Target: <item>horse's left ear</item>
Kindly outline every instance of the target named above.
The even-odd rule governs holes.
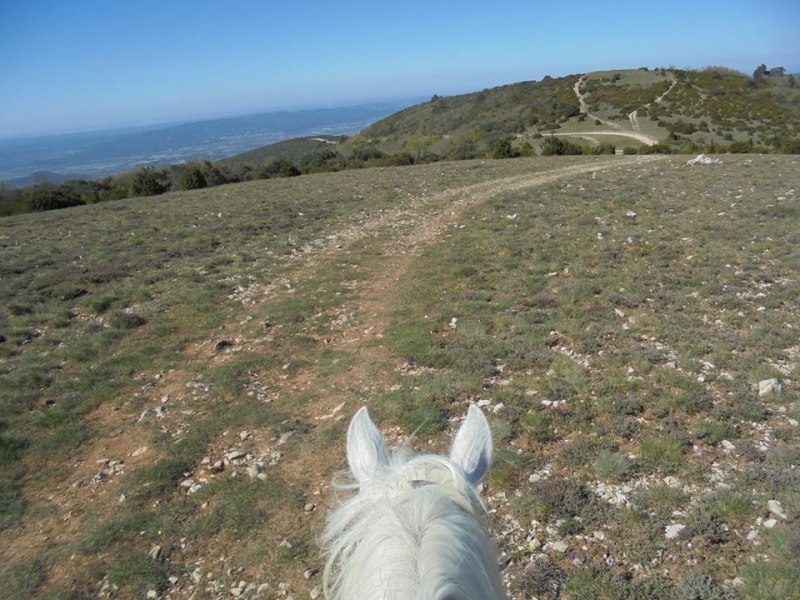
[[[479,483],[488,473],[492,461],[493,447],[490,427],[484,415],[477,405],[471,404],[466,418],[456,435],[451,448],[450,455],[451,461],[463,470],[472,485]]]
[[[348,429],[347,438],[347,457],[351,472],[360,484],[375,476],[381,467],[388,463],[388,455],[383,437],[370,418],[366,407],[362,407],[352,419]]]

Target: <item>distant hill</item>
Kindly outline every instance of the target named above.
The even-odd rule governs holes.
[[[329,144],[325,152],[339,152],[340,162],[327,158],[327,165],[350,164],[353,159],[373,164],[406,164],[443,159],[463,159],[492,156],[499,141],[510,143],[511,155],[540,153],[542,145],[550,137],[561,139],[582,151],[641,151],[647,147],[660,151],[800,152],[800,90],[795,77],[778,68],[756,78],[724,67],[709,67],[701,70],[641,69],[601,71],[506,85],[463,95],[446,97],[434,96],[429,100],[406,108],[377,121],[341,143]],[[228,159],[228,164],[261,166],[273,160],[285,160],[302,165],[326,143],[307,138],[302,140],[289,140]]]
[[[222,165],[263,165],[279,159],[287,160],[293,163],[298,163],[307,156],[324,149],[329,149],[342,143],[346,140],[347,136],[313,136],[309,137],[295,138],[285,140],[218,161]]]
[[[72,178],[84,178],[80,175],[72,175],[68,176],[50,171],[40,171],[27,176],[8,180],[3,183],[14,188],[22,188],[42,183],[48,183],[57,184],[62,183]]]
[[[406,152],[416,157],[429,153],[448,158],[468,158],[488,155],[499,139],[511,140],[514,147],[522,150],[526,143],[535,148],[548,135],[568,136],[574,143],[591,146],[610,142],[620,147],[664,143],[688,148],[692,145],[742,143],[777,150],[800,140],[800,89],[794,76],[783,74],[756,79],[730,69],[711,67],[700,71],[649,69],[609,71],[524,82],[453,97],[433,97],[430,101],[404,109],[371,125],[348,141],[350,152],[368,149],[389,153]]]
[[[373,122],[419,100],[403,100],[346,107],[275,112],[194,122],[168,126],[30,138],[0,140],[0,179],[16,179],[43,171],[74,177],[82,176],[95,177],[117,173],[140,166],[175,164],[198,158],[221,159],[284,139],[312,135],[336,135],[356,133]]]
[[[108,136],[99,141],[86,134],[80,139],[82,151],[58,157],[77,165],[76,156],[93,158],[97,171],[87,171],[92,181],[71,181],[44,189],[14,189],[0,185],[0,215],[161,194],[169,190],[186,190],[252,180],[376,166],[399,166],[446,160],[543,154],[682,153],[800,153],[800,93],[795,76],[761,65],[751,76],[719,66],[701,70],[647,69],[601,71],[513,84],[452,97],[433,96],[429,100],[391,112],[389,105],[284,113],[181,125],[159,130]],[[119,171],[124,163],[128,171],[100,180],[95,174],[113,165]],[[273,144],[255,143],[259,139],[281,140]],[[361,127],[355,119],[358,115],[366,119]],[[132,153],[125,159],[115,155],[123,152]],[[233,151],[244,146],[246,153]]]

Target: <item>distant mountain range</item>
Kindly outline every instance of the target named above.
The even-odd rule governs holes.
[[[400,101],[366,104],[347,107],[275,112],[186,123],[168,126],[132,128],[75,134],[0,140],[0,179],[10,186],[23,187],[45,177],[55,182],[68,178],[93,178],[112,174],[141,166],[173,164],[199,158],[218,159],[231,156],[289,138],[313,135],[339,135],[356,133],[372,123],[421,100],[409,99]]]

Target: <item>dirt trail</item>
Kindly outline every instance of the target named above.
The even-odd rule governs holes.
[[[639,132],[640,130],[640,126],[638,120],[638,109],[636,109],[629,114],[629,118],[632,127],[634,131]],[[677,80],[671,75],[670,75],[672,83],[668,89],[662,94],[655,99],[654,103],[658,104],[662,102],[664,99],[675,86],[677,84]]]
[[[330,263],[345,264],[352,253],[363,253],[366,239],[371,254],[379,258],[362,270],[354,299],[339,309],[346,317],[327,343],[331,349],[345,349],[357,357],[345,380],[333,383],[335,388],[316,401],[311,409],[315,418],[328,414],[343,402],[360,400],[352,392],[367,389],[383,371],[396,369],[400,365],[386,364],[388,353],[379,342],[388,325],[397,283],[425,248],[442,240],[448,229],[457,225],[468,209],[497,195],[547,184],[573,175],[615,168],[622,168],[660,159],[656,156],[619,157],[589,165],[571,166],[451,189],[434,195],[414,198],[408,203],[391,210],[381,212],[368,219],[341,230],[334,236],[320,240],[310,252],[304,252],[297,270],[289,281],[314,280],[318,274],[334,268]],[[291,292],[283,285],[275,292],[286,295]]]
[[[595,131],[583,133],[579,132],[571,133],[553,133],[548,135],[559,136],[578,137],[593,141],[592,136],[598,135],[603,136],[607,136],[612,135],[631,138],[650,146],[658,144],[659,140],[652,136],[641,132],[641,130],[638,120],[638,109],[631,112],[628,116],[633,131],[622,130],[619,124],[603,119],[589,112],[585,97],[580,90],[581,86],[588,75],[583,75],[576,83],[573,88],[579,103],[581,112],[591,119],[594,119],[612,129],[609,131]],[[673,76],[671,87],[654,101],[659,104],[673,88],[677,83]]]

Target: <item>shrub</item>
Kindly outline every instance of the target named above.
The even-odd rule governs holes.
[[[109,324],[116,329],[123,329],[127,330],[131,329],[135,329],[146,324],[147,320],[136,314],[124,312],[116,312],[109,316]]]
[[[630,462],[626,456],[618,452],[612,452],[606,451],[600,453],[594,461],[594,469],[598,478],[605,481],[611,481],[616,482],[623,481],[629,476],[632,466]]]
[[[725,600],[731,597],[712,577],[703,573],[692,573],[683,577],[677,586],[675,598],[678,600]]]
[[[532,483],[529,494],[539,502],[546,516],[552,516],[556,518],[569,519],[580,515],[592,507],[593,495],[582,485],[572,480],[557,477]]]
[[[513,149],[509,140],[505,139],[499,139],[494,144],[492,152],[492,158],[497,159],[513,158],[519,156],[519,153]]]
[[[541,152],[543,156],[562,155],[579,155],[583,154],[582,149],[576,145],[553,136],[548,136],[543,142],[541,148]]]
[[[163,174],[161,174],[151,167],[146,167],[136,173],[131,184],[131,192],[134,197],[143,197],[159,195],[165,193],[168,189],[168,184],[164,181]]]
[[[25,195],[25,201],[30,212],[41,212],[77,206],[86,204],[81,197],[76,194],[45,186],[36,186],[32,191]]]
[[[547,557],[541,556],[534,558],[525,568],[518,582],[519,589],[525,596],[532,595],[542,599],[547,598],[557,598],[566,580],[566,572],[558,566],[551,563]]]
[[[181,188],[185,190],[201,189],[208,186],[205,176],[199,166],[195,164],[189,164],[186,169],[185,169],[181,178]]]

